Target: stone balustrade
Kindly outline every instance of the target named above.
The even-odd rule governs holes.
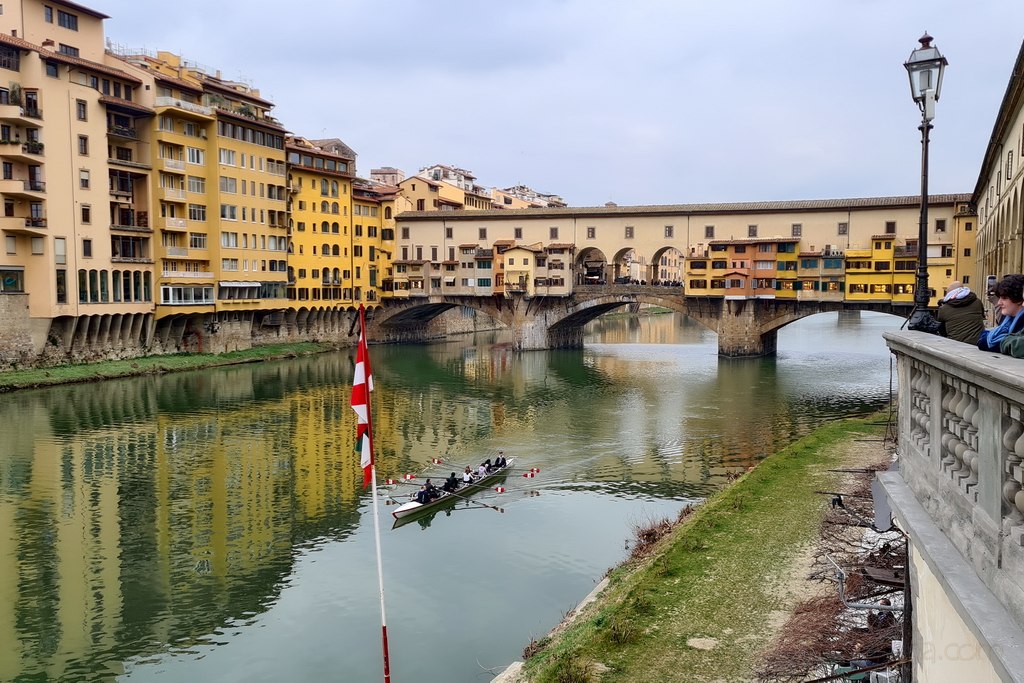
[[[922,507],[1018,625],[1024,626],[1024,427],[1024,360],[979,350],[973,346],[917,332],[891,332],[884,335],[897,360],[899,387],[899,450],[901,475]]]

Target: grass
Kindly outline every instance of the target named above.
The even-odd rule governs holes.
[[[758,467],[719,493],[669,533],[648,556],[613,570],[608,590],[575,621],[527,660],[523,671],[531,682],[550,683],[567,680],[589,682],[731,680],[752,678],[755,657],[765,644],[771,613],[787,608],[781,587],[789,580],[788,571],[797,554],[815,538],[828,501],[813,492],[834,477],[826,469],[842,465],[835,453],[840,442],[882,432],[882,427],[868,424],[869,420],[846,420],[821,429],[762,462]],[[598,676],[596,662],[605,670]]]
[[[9,371],[0,373],[0,393],[22,389],[150,374],[199,369],[320,353],[332,349],[331,345],[309,342],[267,345],[221,354],[190,354],[156,355],[124,360],[116,360],[24,370]]]

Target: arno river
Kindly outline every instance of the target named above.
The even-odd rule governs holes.
[[[0,396],[0,681],[381,681],[380,631],[371,505],[353,450],[354,416],[348,405],[354,352]],[[625,553],[632,526],[671,515],[774,450],[825,422],[885,406],[890,389],[890,361],[880,332],[900,325],[897,318],[866,313],[860,316],[819,315],[782,329],[774,359],[719,360],[715,336],[685,318],[670,315],[601,319],[590,326],[584,351],[515,353],[499,334],[428,346],[370,347],[376,386],[373,407],[381,476],[421,470],[432,457],[443,456],[461,469],[503,449],[522,466],[542,469],[537,479],[508,478],[506,494],[484,499],[505,509],[465,508],[391,530],[390,507],[381,505],[384,565],[393,681],[452,683],[485,681],[553,627]]]

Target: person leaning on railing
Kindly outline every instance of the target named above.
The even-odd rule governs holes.
[[[946,287],[945,295],[939,303],[939,307],[936,318],[941,324],[939,332],[943,336],[962,342],[972,344],[977,343],[984,330],[984,306],[979,298],[959,281],[953,281]]]
[[[979,350],[988,351],[996,351],[1016,357],[1024,357],[1024,338],[1020,337],[1024,329],[1024,275],[1020,274],[1006,275],[995,287],[994,292],[996,298],[995,307],[1000,316],[1000,322],[996,327],[981,334],[978,343]]]

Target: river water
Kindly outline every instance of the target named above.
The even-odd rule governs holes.
[[[354,415],[348,405],[354,353],[349,351],[309,358],[0,395],[0,681],[381,681],[380,617],[371,502],[353,449]],[[499,333],[432,345],[372,347],[376,444],[380,477],[423,471],[435,456],[445,460],[444,474],[504,450],[521,467],[541,469],[536,478],[508,477],[505,492],[480,499],[503,510],[467,505],[392,529],[389,505],[380,504],[392,680],[442,683],[486,681],[582,600],[608,568],[625,558],[633,527],[674,515],[767,455],[825,422],[883,407],[892,388],[889,355],[880,334],[901,324],[895,317],[865,313],[816,315],[782,329],[775,359],[719,359],[715,335],[676,315],[603,317],[589,326],[584,350],[516,353]]]

